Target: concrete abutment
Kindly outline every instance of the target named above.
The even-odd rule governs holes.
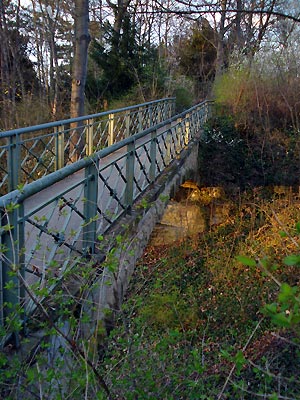
[[[90,320],[94,321],[93,325],[97,325],[99,318],[103,321],[108,332],[113,323],[113,316],[120,308],[131,277],[134,271],[137,259],[141,257],[148,242],[152,232],[155,226],[161,219],[168,203],[168,199],[174,196],[180,185],[186,180],[193,180],[197,181],[198,173],[198,142],[193,142],[188,148],[183,151],[178,159],[169,166],[166,170],[134,206],[131,215],[122,218],[114,229],[105,237],[103,245],[108,255],[114,247],[114,260],[107,256],[103,273],[98,283],[89,295],[89,299],[95,306],[90,308],[95,310]],[[84,331],[84,336],[93,334],[93,328],[90,323],[89,326],[82,327]],[[109,263],[114,263],[113,268]]]

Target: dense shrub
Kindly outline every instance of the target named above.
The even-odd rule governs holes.
[[[233,116],[236,126],[244,130],[255,133],[260,133],[261,131],[270,132],[274,130],[281,130],[295,133],[299,132],[300,124],[299,126],[300,104],[297,97],[300,87],[300,80],[290,71],[283,71],[275,69],[262,73],[257,65],[254,64],[250,67],[243,67],[230,69],[216,80],[213,89],[215,97],[216,103]]]
[[[216,116],[206,128],[199,147],[200,172],[201,182],[205,185],[229,185],[238,186],[242,189],[249,187],[268,185],[298,185],[299,181],[300,165],[300,144],[295,135],[289,134],[282,131],[275,130],[267,134],[261,131],[257,132],[242,130],[240,126],[235,123],[234,116]]]

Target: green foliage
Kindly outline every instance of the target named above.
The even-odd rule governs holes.
[[[253,83],[250,78],[250,70],[246,68],[239,68],[238,70],[230,69],[225,73],[218,77],[214,83],[214,87],[213,89],[217,105],[225,106],[226,110],[230,110],[234,112],[234,116],[242,121],[246,116],[242,114],[245,112],[247,113],[247,106],[249,107],[247,95],[251,93],[251,84]]]
[[[183,87],[180,88],[180,87],[175,90],[174,95],[176,98],[176,112],[179,113],[191,107],[193,103],[193,96],[191,92],[187,89]]]
[[[237,260],[243,264],[243,265],[252,267],[256,266],[256,262],[252,259],[245,256],[240,255],[236,257]]]
[[[248,128],[240,125],[236,119],[236,115],[227,109],[227,114],[219,111],[217,106],[215,115],[207,125],[201,139],[199,150],[200,168],[200,175],[205,186],[238,186],[243,190],[249,187],[275,185],[297,185],[299,181],[298,168],[300,161],[300,142],[292,135],[288,135],[284,132],[275,131],[268,134],[261,132],[263,131],[256,132],[254,128]]]
[[[4,306],[13,311],[5,320],[11,331],[0,331],[0,336],[6,339],[8,333],[22,332],[26,336],[27,327],[37,334],[38,342],[37,347],[29,347],[32,358],[29,364],[17,358],[8,343],[0,356],[0,396],[7,399],[37,397],[62,399],[107,398],[106,383],[112,398],[213,399],[224,397],[232,400],[281,397],[299,398],[300,383],[297,377],[300,358],[299,346],[300,294],[298,285],[300,224],[293,221],[299,221],[299,202],[298,193],[289,192],[285,198],[272,196],[265,190],[256,190],[251,193],[232,194],[230,218],[225,222],[194,238],[176,243],[171,247],[148,248],[132,279],[130,291],[124,304],[115,306],[118,321],[107,340],[103,324],[97,322],[98,312],[94,297],[99,291],[98,283],[93,280],[100,269],[96,262],[79,259],[65,272],[64,281],[54,277],[30,286],[30,293],[40,305],[24,327],[22,310],[9,302]],[[128,249],[125,235],[116,234],[114,242],[106,252],[105,271],[109,276],[109,285],[118,280],[118,264]],[[12,279],[7,282],[6,289],[16,289],[15,278],[20,270],[11,265]],[[103,310],[105,320],[113,320],[112,309]],[[55,270],[59,265],[55,260],[47,265],[47,270]],[[65,283],[70,280],[77,283],[76,293]],[[105,239],[99,234],[100,246],[105,246]],[[81,337],[81,332],[86,329],[89,333],[87,338]],[[223,139],[216,130],[215,143]],[[216,203],[207,206],[212,214]],[[279,340],[273,343],[274,334],[278,335]],[[142,209],[147,207],[147,202],[141,202]],[[230,129],[227,138],[230,144]],[[42,310],[47,306],[47,313]]]
[[[203,20],[201,26],[195,24],[192,29],[190,36],[181,40],[179,58],[179,64],[186,75],[195,77],[200,81],[204,81],[213,77],[215,72],[216,49],[214,42],[216,39],[216,33],[207,20]]]
[[[5,296],[9,298],[3,305],[2,313],[3,317],[0,333],[2,348],[0,354],[0,397],[12,400],[21,397],[25,399],[35,397],[62,399],[82,399],[83,397],[105,399],[108,389],[100,375],[96,372],[97,347],[103,339],[103,328],[99,322],[96,326],[92,316],[96,311],[94,304],[88,298],[89,291],[96,290],[94,260],[90,261],[77,259],[69,264],[66,268],[63,279],[55,275],[55,271],[59,268],[58,260],[53,260],[46,266],[44,279],[38,280],[34,283],[27,282],[26,289],[28,298],[32,300],[34,310],[26,316],[22,304],[16,304],[14,294],[11,301],[9,291],[18,291],[20,284],[20,267],[17,268],[7,260],[8,276],[12,278],[6,281],[5,290]],[[92,334],[86,339],[77,333],[83,328],[91,330]]]
[[[300,265],[300,256],[298,255],[291,255],[286,257],[285,257],[283,261],[284,264],[288,266],[299,265]]]
[[[300,312],[299,308],[300,302],[300,291],[297,286],[293,286],[293,287],[286,283],[281,283],[280,290],[276,302],[265,306],[263,311],[270,317],[273,323],[281,327],[294,328],[299,328],[300,318]]]
[[[291,221],[287,222],[279,212],[286,212],[286,204],[281,200],[260,198],[255,215],[263,207],[263,212],[259,219],[249,216],[249,205],[257,201],[257,193],[243,194],[241,199],[233,198],[234,208],[231,221],[187,242],[176,243],[169,250],[164,247],[148,249],[131,283],[131,292],[119,313],[119,322],[111,334],[104,362],[105,367],[99,369],[105,373],[116,397],[135,398],[168,398],[210,399],[223,398],[252,400],[263,396],[276,399],[282,397],[299,398],[300,383],[297,378],[300,353],[297,349],[298,335],[293,337],[298,321],[289,317],[290,313],[296,316],[298,312],[297,303],[299,295],[294,276],[297,259],[287,258],[285,252],[291,237],[295,239],[298,235],[297,226]],[[279,214],[278,218],[287,224],[285,238],[278,235],[283,225],[273,226],[269,223],[269,209]],[[262,315],[278,316],[274,320],[280,328],[293,328],[289,332],[277,331],[281,339],[275,341],[273,321]],[[262,256],[264,252],[268,253],[266,242],[276,247],[278,254],[269,259]],[[282,284],[279,295],[277,282],[286,276],[289,283]],[[284,268],[278,261],[280,255],[289,265]],[[255,254],[255,259],[241,254]]]
[[[251,65],[242,65],[230,67],[227,71],[215,80],[213,88],[216,104],[222,107],[224,112],[233,116],[235,123],[239,130],[245,130],[250,134],[259,134],[265,137],[266,133],[278,131],[284,131],[295,134],[299,128],[299,123],[297,115],[299,112],[299,105],[293,94],[298,86],[299,83],[292,77],[293,73],[289,69],[289,65],[285,70],[279,69],[277,65],[266,71],[262,70],[258,62],[252,62]],[[276,63],[276,60],[269,60],[270,64]]]
[[[299,308],[300,304],[300,288],[296,285],[293,286],[286,282],[281,282],[273,276],[274,272],[278,271],[278,267],[277,265],[269,267],[267,260],[261,260],[260,263],[263,273],[271,277],[276,282],[279,287],[279,292],[276,301],[265,305],[262,310],[265,315],[269,316],[274,324],[283,328],[292,328],[298,330],[300,321],[300,312]],[[300,263],[300,258],[298,254],[292,254],[283,258],[282,263],[283,264],[288,267],[299,267]],[[246,266],[255,266],[256,262],[251,258],[239,255],[236,259]],[[299,236],[299,222],[297,222],[293,230],[295,235]],[[280,236],[286,238],[289,234],[282,236],[281,232],[279,232]]]
[[[201,139],[199,148],[200,170],[200,174],[204,185],[211,186],[222,186],[235,185],[244,188],[248,185],[249,180],[255,180],[257,173],[252,173],[256,167],[258,162],[256,157],[249,159],[247,152],[247,144],[241,134],[235,127],[233,119],[229,116],[219,116],[217,115],[206,127]]]
[[[202,17],[199,22],[195,23],[187,34],[182,36],[178,42],[175,39],[174,47],[175,47],[178,60],[178,73],[187,77],[193,81],[194,85],[194,94],[196,98],[206,98],[215,75],[215,65],[217,53],[216,48],[216,41],[217,37],[216,31],[212,28],[207,20]]]
[[[117,106],[112,101],[123,99],[123,103],[127,106],[130,102],[135,103],[138,96],[143,102],[145,98],[152,98],[159,97],[163,92],[165,76],[166,73],[162,62],[160,62],[158,55],[158,49],[151,45],[145,46],[140,46],[137,42],[137,32],[129,14],[123,19],[121,34],[117,33],[108,22],[105,26],[104,38],[105,40],[104,44],[94,40],[90,47],[90,57],[91,61],[87,78],[86,89],[86,95],[91,106],[104,107],[108,100],[112,109]]]

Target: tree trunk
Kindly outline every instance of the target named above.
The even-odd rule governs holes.
[[[236,3],[236,9],[237,9],[235,25],[236,33],[236,44],[238,51],[240,51],[242,47],[243,43],[243,36],[241,24],[242,22],[242,11],[243,7],[242,0],[237,0]]]
[[[2,2],[0,5],[0,38],[1,42],[0,53],[0,101],[1,129],[9,129],[10,122],[8,117],[9,115],[9,110],[10,100],[9,93],[10,81],[10,77],[8,69],[9,63],[9,58],[8,43],[9,39],[7,34],[6,21],[5,8]]]
[[[216,77],[220,76],[222,73],[224,66],[225,59],[224,48],[225,23],[226,17],[227,0],[221,0],[221,13],[220,26],[217,38],[217,47],[216,68]]]
[[[75,14],[74,18],[75,26],[75,47],[73,65],[71,97],[71,103],[70,114],[71,118],[75,118],[84,115],[84,95],[87,71],[87,63],[88,49],[90,38],[88,27],[89,23],[89,4],[88,0],[75,0]],[[83,149],[84,145],[83,141],[81,138],[81,124],[77,123],[73,123],[70,128],[74,129],[70,147],[73,162],[78,159]]]
[[[117,4],[112,3],[110,0],[107,0],[108,5],[111,7],[114,13],[114,41],[113,45],[116,49],[118,48],[121,34],[122,25],[124,20],[124,16],[126,15],[131,0],[117,0]]]

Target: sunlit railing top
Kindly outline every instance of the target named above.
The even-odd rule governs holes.
[[[169,102],[173,103],[176,99],[173,97],[168,97],[166,98],[160,99],[152,101],[139,104],[117,109],[105,111],[98,113],[90,114],[70,119],[66,119],[47,123],[26,127],[4,131],[0,131],[0,138],[8,137],[13,135],[37,131],[39,130],[71,123],[75,122],[79,122],[91,119],[96,118],[107,116],[111,114],[116,114],[124,112],[131,111],[135,110],[141,107],[146,107],[155,105],[160,104],[165,102]]]
[[[81,260],[96,259],[100,236],[108,233],[110,228],[132,209],[133,204],[157,179],[174,160],[178,160],[182,151],[192,142],[199,139],[201,131],[210,114],[211,102],[205,101],[156,125],[114,144],[76,162],[0,197],[0,239],[1,249],[0,266],[2,273],[0,281],[0,327],[12,311],[4,304],[10,304],[14,307],[22,304],[28,314],[32,309],[32,299],[26,295],[25,285],[45,289],[50,292],[60,279]],[[37,301],[43,301],[43,292],[38,295]]]
[[[27,183],[32,182],[73,162],[77,161],[121,140],[153,126],[172,116],[175,110],[175,97],[162,99],[118,109],[44,124],[0,132],[0,195],[13,190]]]

